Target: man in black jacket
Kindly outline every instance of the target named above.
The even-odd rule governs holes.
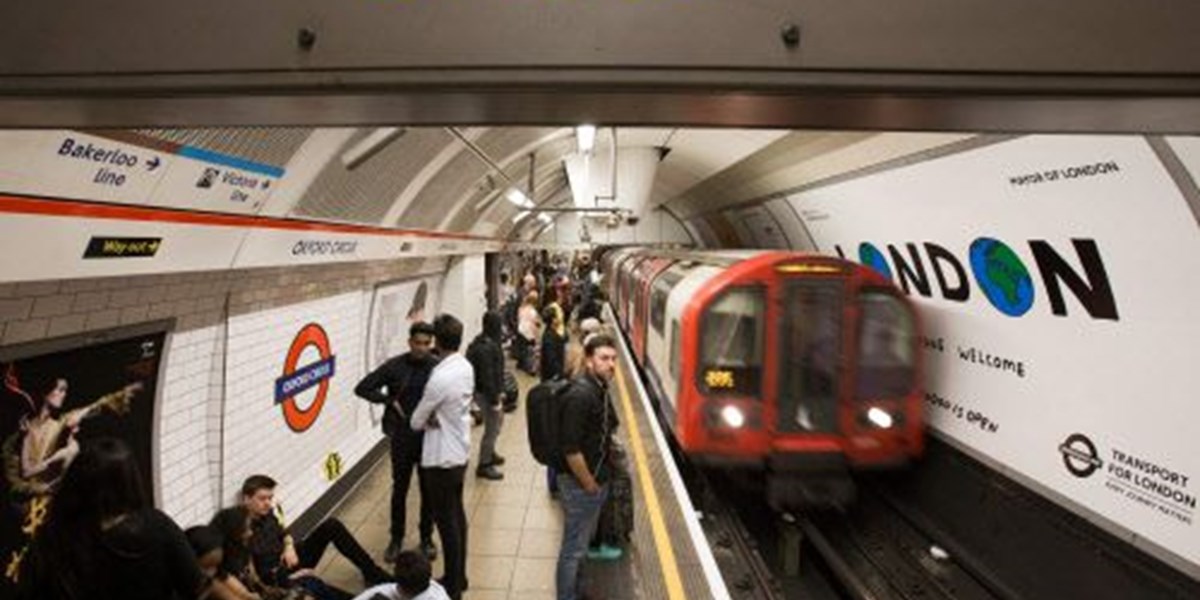
[[[373,403],[385,405],[383,429],[390,439],[393,485],[391,503],[391,540],[385,552],[385,561],[392,562],[401,550],[406,526],[406,500],[412,475],[421,458],[423,446],[423,432],[413,430],[409,423],[410,416],[421,398],[431,372],[437,361],[431,351],[434,338],[434,330],[431,324],[421,321],[410,326],[409,351],[390,359],[365,377],[355,388],[355,394]],[[421,550],[429,560],[435,560],[437,552],[432,540],[433,526],[426,482],[422,479],[418,469],[418,485],[421,499],[419,529]]]
[[[504,475],[496,468],[504,463],[504,458],[494,451],[503,420],[504,384],[504,356],[501,344],[502,328],[502,317],[497,312],[490,311],[483,314],[482,331],[471,343],[465,355],[474,370],[475,402],[483,413],[484,423],[484,432],[480,446],[479,461],[475,476],[493,480],[502,480]]]
[[[581,590],[579,573],[608,492],[608,481],[611,475],[608,465],[611,437],[619,423],[608,396],[608,385],[615,373],[617,354],[615,340],[607,334],[595,334],[584,345],[584,371],[575,377],[559,401],[563,402],[560,441],[563,456],[558,468],[557,481],[564,518],[563,533],[556,571],[557,600],[576,600]]]

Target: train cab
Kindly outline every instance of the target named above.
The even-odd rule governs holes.
[[[868,268],[835,258],[780,252],[725,252],[688,255],[624,257],[613,285],[619,295],[618,319],[634,344],[640,365],[682,450],[696,463],[767,473],[776,481],[795,475],[900,466],[921,453],[923,442],[918,319],[909,300],[887,280]]]

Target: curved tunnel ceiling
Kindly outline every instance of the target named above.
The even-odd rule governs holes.
[[[391,131],[381,128],[226,128],[107,131],[108,136],[133,136],[223,153],[266,164],[285,165],[295,188],[290,199],[262,209],[262,214],[338,223],[464,233],[513,240],[539,227],[530,220],[513,219],[523,209],[504,199],[504,194],[514,187],[528,193],[537,208],[554,208],[574,205],[563,159],[579,151],[573,127],[480,127],[476,128],[410,127]],[[618,147],[651,146],[665,149],[651,192],[649,208],[665,205],[673,212],[681,210],[681,201],[717,205],[709,188],[720,190],[720,176],[766,152],[768,165],[780,142],[799,134],[778,130],[691,129],[673,128],[617,128]],[[613,130],[601,128],[593,152],[609,152]],[[347,159],[375,139],[383,139],[361,158]]]

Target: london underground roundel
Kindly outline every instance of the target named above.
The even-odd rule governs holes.
[[[284,363],[283,375],[275,381],[275,403],[281,405],[285,421],[292,430],[299,433],[309,429],[316,421],[326,400],[331,379],[335,373],[335,360],[327,334],[319,324],[309,323],[302,328],[293,340]],[[296,396],[314,387],[317,387],[315,397],[305,408],[301,408],[296,401]],[[319,360],[300,366],[300,360],[310,346],[318,352]]]

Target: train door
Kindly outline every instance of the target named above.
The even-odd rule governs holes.
[[[779,392],[777,397],[776,430],[782,433],[837,433],[839,417],[838,405],[842,356],[843,320],[843,286],[841,280],[785,279],[782,286],[782,324],[779,363]]]

